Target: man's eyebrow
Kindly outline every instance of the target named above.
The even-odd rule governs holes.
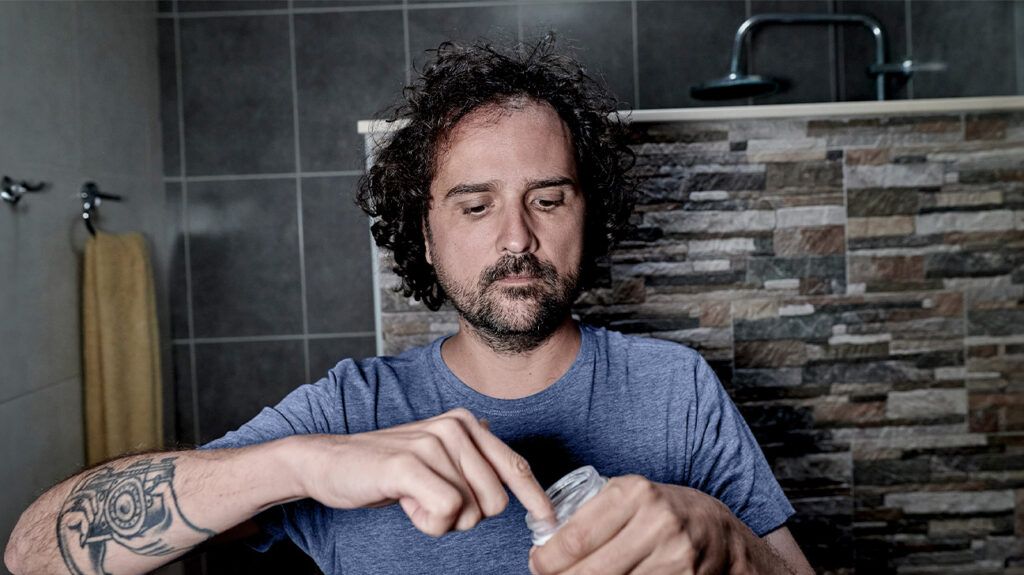
[[[495,182],[482,182],[480,183],[464,183],[455,185],[446,192],[443,201],[460,195],[489,192],[495,190]],[[576,187],[575,180],[567,176],[560,176],[558,177],[544,178],[536,180],[531,180],[527,182],[527,190],[531,190],[556,187],[569,186]]]
[[[570,186],[575,187],[576,185],[576,181],[570,177],[562,176],[529,181],[526,189],[531,190],[556,187]]]
[[[468,183],[458,184],[449,189],[444,196],[444,200],[447,200],[455,196],[467,194],[481,193],[491,191],[495,188],[493,182],[484,182],[482,183]]]

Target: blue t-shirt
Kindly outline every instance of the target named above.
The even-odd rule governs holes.
[[[489,422],[491,431],[526,458],[544,488],[565,474],[587,463],[607,477],[639,473],[652,481],[693,487],[720,499],[760,537],[779,527],[794,513],[746,424],[703,357],[683,345],[581,325],[581,347],[573,364],[558,381],[538,393],[520,399],[497,399],[477,392],[458,379],[443,361],[440,351],[443,338],[397,356],[341,361],[319,382],[297,388],[274,408],[265,408],[253,420],[202,448],[240,447],[297,434],[349,434],[367,432],[425,419],[461,406]],[[336,510],[307,499],[276,507],[257,517],[267,537],[253,546],[262,550],[287,535],[327,573],[526,573],[531,537],[524,521],[525,509],[510,491],[506,511],[464,532],[452,532],[435,539],[417,530],[398,504],[376,509]]]

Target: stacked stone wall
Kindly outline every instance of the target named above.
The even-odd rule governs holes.
[[[643,193],[635,214],[636,231],[607,260],[600,286],[583,295],[574,310],[582,320],[626,332],[676,341],[698,349],[709,361],[747,419],[798,512],[790,528],[821,573],[1024,573],[1024,112],[925,116],[724,121],[634,125],[632,136]],[[382,282],[382,325],[386,353],[396,353],[458,328],[450,308],[434,313],[387,290],[397,279],[386,272]]]

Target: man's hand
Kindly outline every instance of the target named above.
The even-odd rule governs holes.
[[[499,514],[505,509],[509,499],[502,484],[507,485],[529,511],[537,517],[550,518],[554,515],[550,502],[530,469],[528,462],[494,435],[466,409],[458,408],[426,420],[362,434],[302,436],[301,464],[298,473],[305,494],[330,507],[345,509],[382,506],[398,502],[419,531],[437,537],[451,530],[468,530],[485,518]]]
[[[652,482],[639,475],[611,478],[599,494],[582,506],[544,546],[530,549],[530,571],[539,575],[592,573],[613,574],[648,574],[659,573],[709,575],[725,573],[736,575],[765,571],[756,564],[754,546],[764,544],[717,499],[691,488]]]

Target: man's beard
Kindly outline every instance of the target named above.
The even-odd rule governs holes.
[[[550,337],[566,317],[579,292],[579,271],[560,276],[552,264],[539,260],[533,253],[520,256],[505,255],[497,262],[483,271],[474,289],[458,285],[449,278],[434,256],[435,270],[439,283],[460,315],[493,351],[503,354],[518,354],[535,349]],[[529,283],[516,285],[503,285],[497,282],[504,278],[517,275],[537,278]],[[513,302],[525,302],[527,306],[518,306]]]

